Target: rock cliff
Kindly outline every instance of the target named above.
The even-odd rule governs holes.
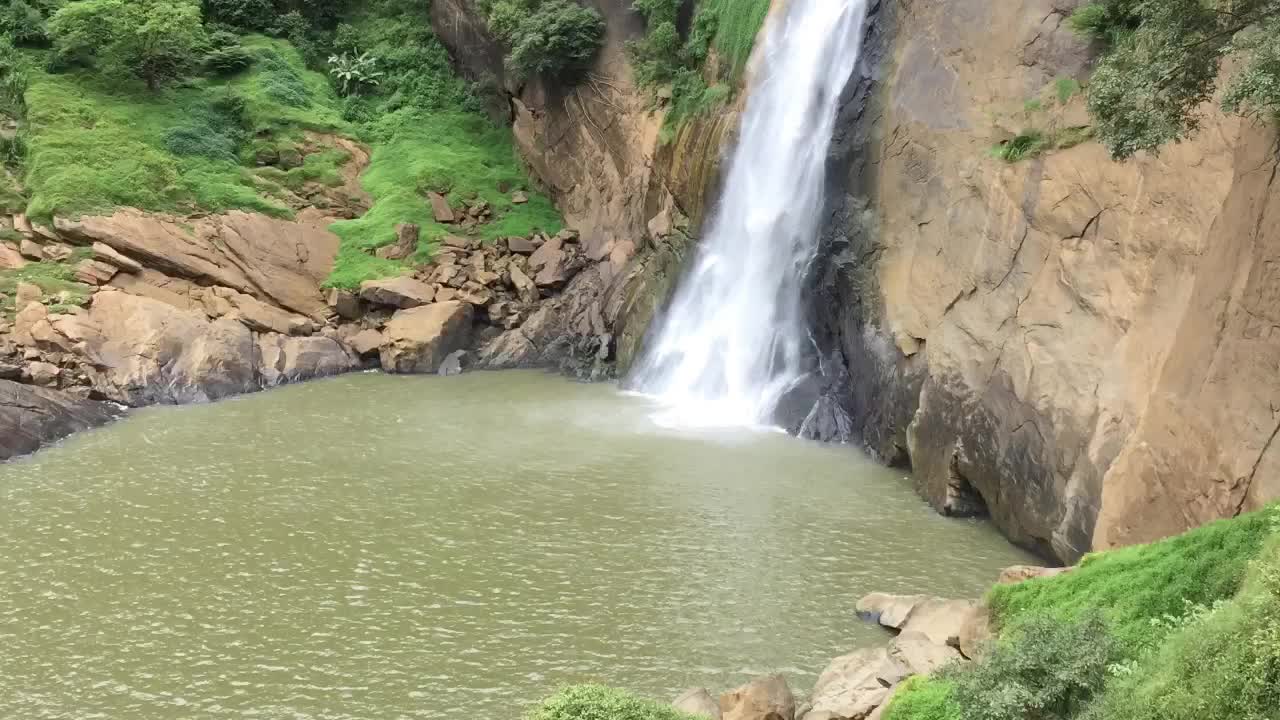
[[[1154,539],[1258,506],[1279,494],[1280,449],[1272,447],[1280,425],[1279,334],[1280,193],[1275,130],[1205,108],[1204,128],[1193,140],[1123,164],[1112,162],[1099,144],[1085,143],[1011,165],[992,156],[990,148],[1027,128],[1028,102],[1061,78],[1087,78],[1090,51],[1063,22],[1078,2],[1066,0],[945,0],[930,3],[903,0],[881,14],[876,29],[885,50],[869,106],[847,106],[832,165],[833,194],[822,266],[814,276],[813,317],[823,341],[831,384],[825,398],[853,436],[887,461],[911,465],[921,493],[941,512],[963,514],[986,509],[1012,540],[1068,562],[1093,549]],[[1049,122],[1076,123],[1083,114],[1078,99],[1068,101]]]

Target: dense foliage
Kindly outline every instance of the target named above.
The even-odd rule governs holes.
[[[676,128],[687,119],[718,106],[731,96],[733,88],[740,84],[752,47],[769,9],[769,0],[705,0],[698,5],[687,36],[682,37],[677,25],[681,2],[677,0],[636,0],[633,7],[646,18],[647,29],[644,37],[628,44],[637,80],[641,85],[654,89],[669,88],[670,102],[663,131],[663,139],[670,139]],[[709,67],[714,52],[715,64]]]
[[[193,57],[204,40],[200,9],[195,0],[78,0],[59,9],[48,21],[48,32],[61,56],[79,61],[96,61],[113,71],[133,74],[144,80],[152,91],[164,83],[183,76],[191,69]]]
[[[948,667],[933,678],[915,681],[901,689],[886,712],[885,720],[1276,720],[1280,717],[1280,505],[1262,511],[1214,523],[1169,540],[1092,555],[1077,569],[1064,575],[994,588],[988,599],[1001,630],[998,640],[978,662]]]
[[[1200,105],[1213,98],[1223,57],[1236,52],[1241,56],[1241,68],[1234,73],[1224,94],[1224,106],[1229,111],[1272,116],[1280,109],[1280,0],[1094,0],[1076,11],[1070,22],[1077,31],[1101,43],[1105,49],[1089,84],[1089,109],[1096,122],[1098,135],[1117,159],[1125,159],[1142,150],[1154,151],[1164,144],[1186,138],[1200,127]]]
[[[507,70],[519,81],[537,75],[571,80],[571,75],[586,69],[602,45],[605,27],[603,19],[595,9],[583,6],[572,0],[484,0],[478,4],[490,29],[509,49],[506,59]]]

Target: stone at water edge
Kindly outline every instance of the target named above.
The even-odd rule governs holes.
[[[959,648],[959,636],[965,621],[976,602],[967,600],[950,600],[938,598],[930,598],[919,603],[912,609],[901,629],[903,633],[918,632],[927,636],[931,642],[941,645],[949,645]]]
[[[784,677],[779,674],[755,678],[742,686],[721,695],[719,703],[723,720],[794,720],[795,708],[795,699]]]
[[[974,606],[966,615],[959,634],[959,650],[964,657],[971,660],[976,660],[992,639],[992,634],[990,628],[990,616],[988,608],[980,604]]]
[[[889,657],[906,669],[908,675],[928,674],[947,664],[961,659],[961,654],[953,647],[934,642],[929,636],[919,632],[905,630],[895,638],[889,644]]]
[[[867,648],[833,659],[820,675],[811,694],[811,707],[801,720],[833,720],[837,718],[863,718],[882,702],[889,688],[907,677],[909,672],[903,664],[892,659],[885,648]]]
[[[858,616],[870,622],[876,622],[883,626],[900,630],[910,614],[918,604],[927,598],[922,595],[915,595],[907,596],[882,593],[872,593],[857,601],[856,610]]]
[[[348,346],[359,356],[364,357],[374,354],[379,350],[384,341],[384,337],[382,333],[376,330],[370,329],[365,329],[350,337],[347,342]]]
[[[456,301],[440,302],[409,309],[397,311],[384,329],[386,341],[379,352],[383,371],[394,373],[431,373],[436,371],[447,356],[454,351],[463,348],[469,340],[473,310],[471,305]]]
[[[707,717],[713,720],[721,720],[722,716],[720,705],[706,688],[691,688],[683,693],[674,700],[672,704],[674,708],[688,714],[698,716]]]
[[[429,191],[428,196],[432,209],[434,221],[442,223],[452,223],[456,220],[454,213],[450,207],[447,198],[439,193]]]
[[[469,363],[469,353],[465,350],[456,350],[449,354],[440,365],[437,374],[441,376],[452,376],[461,374]]]

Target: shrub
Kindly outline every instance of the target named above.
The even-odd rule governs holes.
[[[378,59],[365,52],[357,55],[353,52],[349,54],[345,51],[339,55],[331,55],[328,60],[330,74],[338,81],[341,94],[346,95],[358,94],[361,89],[378,85],[378,79],[385,74],[376,69]]]
[[[1034,129],[1024,131],[1013,138],[993,148],[992,153],[997,157],[1009,163],[1015,163],[1038,155],[1049,146],[1043,131]]]
[[[243,71],[252,65],[255,59],[253,54],[239,45],[212,50],[205,55],[203,63],[206,70],[214,75],[231,75]]]
[[[24,0],[10,0],[6,8],[0,9],[0,35],[8,35],[15,43],[29,45],[43,45],[48,39],[45,14]]]
[[[13,117],[20,117],[23,113],[25,105],[25,93],[30,81],[25,62],[14,46],[10,36],[0,35],[0,111]]]
[[[979,662],[945,672],[943,676],[954,683],[951,695],[965,720],[1023,720],[1028,717],[1043,720],[1067,720],[1083,710],[1103,686],[1112,648],[1105,623],[1100,614],[1091,613],[1077,620],[1065,622],[1045,614],[1027,618],[1001,638]]]
[[[297,108],[309,107],[312,103],[312,92],[297,70],[272,47],[258,49],[257,60],[264,74],[262,85],[265,95],[285,105]]]
[[[637,697],[624,691],[598,685],[580,685],[565,688],[546,700],[529,715],[529,720],[692,720],[693,716],[680,712],[667,704]]]
[[[489,26],[497,36],[506,42],[510,49],[507,60],[508,69],[518,80],[538,75],[556,77],[583,69],[589,65],[603,42],[604,21],[596,10],[582,6],[571,0],[497,0],[489,14]]]

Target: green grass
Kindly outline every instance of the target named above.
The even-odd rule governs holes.
[[[74,281],[74,264],[84,258],[82,253],[65,262],[43,262],[29,263],[21,269],[0,270],[0,294],[6,297],[0,304],[0,316],[11,321],[15,313],[15,293],[19,283],[30,283],[40,287],[44,294],[43,302],[50,306],[50,312],[64,312],[71,307],[82,306],[87,302],[93,291],[90,286]]]
[[[1024,131],[1003,144],[995,146],[992,150],[992,155],[1009,163],[1015,163],[1025,159],[1036,157],[1052,145],[1041,130],[1032,129]]]
[[[953,696],[954,684],[950,681],[924,676],[916,676],[907,680],[895,694],[883,716],[883,720],[963,720],[962,709]]]
[[[1209,524],[1173,538],[1150,544],[1119,549],[1087,556],[1076,569],[1063,575],[993,588],[987,597],[996,625],[1003,629],[1016,626],[1020,620],[1042,612],[1064,619],[1078,619],[1093,607],[1102,610],[1121,657],[1135,657],[1162,641],[1167,621],[1186,615],[1188,604],[1207,606],[1235,595],[1242,585],[1249,562],[1258,555],[1268,537],[1273,534],[1280,505],[1268,509]]]
[[[689,715],[674,709],[671,705],[638,697],[624,691],[600,685],[579,685],[565,688],[546,700],[528,715],[528,720],[694,720],[695,716]]]
[[[704,0],[698,11],[715,13],[718,28],[710,43],[725,64],[721,77],[734,86],[740,81],[756,39],[770,8],[770,0]]]
[[[529,187],[528,179],[518,165],[509,132],[476,114],[451,112],[402,111],[385,117],[370,130],[386,140],[377,143],[361,182],[374,199],[374,206],[361,218],[334,223],[331,227],[342,240],[338,259],[327,286],[353,288],[363,280],[400,273],[403,264],[371,257],[370,251],[395,241],[395,225],[413,222],[421,227],[419,257],[428,257],[437,240],[451,230],[435,221],[424,193],[434,191],[447,194],[455,208],[464,200],[485,199],[493,208],[493,221],[477,228],[475,233],[484,239],[527,234],[537,230],[553,233],[561,228],[561,218],[546,197],[530,191],[528,204],[512,205],[509,191]]]

